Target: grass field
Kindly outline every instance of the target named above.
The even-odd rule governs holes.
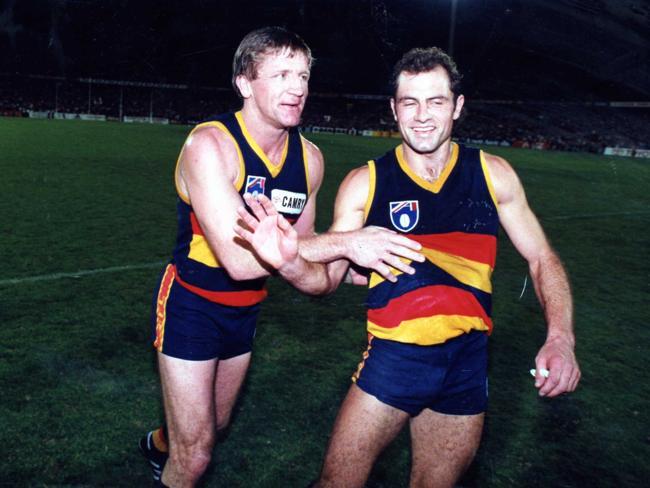
[[[138,438],[162,419],[154,354],[148,344],[148,318],[151,294],[162,262],[169,257],[175,235],[175,201],[172,177],[173,164],[188,127],[0,119],[0,163],[2,194],[0,214],[0,486],[148,486],[151,473],[136,448]],[[649,333],[650,161],[589,155],[493,149],[513,162],[527,188],[528,196],[571,276],[576,306],[577,349],[584,380],[575,394],[552,400],[538,398],[528,371],[544,338],[544,323],[530,285],[520,297],[527,268],[503,235],[495,275],[494,332],[490,340],[490,405],[481,449],[461,485],[468,487],[646,487],[650,476],[650,430]],[[305,487],[317,474],[333,420],[364,346],[363,289],[346,286],[330,297],[318,299],[302,296],[275,279],[261,317],[251,369],[228,436],[220,442],[203,486],[244,487]],[[327,158],[326,179],[320,199],[318,228],[327,229],[336,187],[348,170],[383,152],[396,141],[338,136],[313,136]],[[404,432],[378,461],[367,487],[406,487],[409,466],[408,435]]]

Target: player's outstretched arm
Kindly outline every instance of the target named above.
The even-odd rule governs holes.
[[[415,271],[407,262],[414,261],[424,261],[424,256],[418,252],[421,248],[420,244],[392,230],[374,226],[364,227],[364,211],[369,191],[369,170],[367,165],[354,170],[348,174],[340,186],[336,200],[332,225],[327,233],[300,240],[300,253],[309,261],[328,263],[340,262],[328,267],[332,281],[338,285],[342,278],[341,269],[348,266],[341,260],[346,260],[359,266],[373,270],[389,281],[397,281],[392,269],[411,274]]]
[[[243,202],[233,185],[239,175],[239,158],[234,144],[225,133],[214,127],[205,127],[197,130],[187,139],[181,155],[177,177],[177,184],[180,193],[186,195],[192,206],[199,224],[208,243],[219,263],[234,280],[245,280],[267,276],[271,273],[266,265],[259,261],[246,242],[238,238],[233,229],[238,217],[237,209]]]
[[[573,308],[571,292],[567,275],[558,256],[551,247],[538,220],[531,210],[527,202],[524,190],[515,172],[504,159],[486,153],[486,160],[499,206],[498,212],[501,223],[518,252],[527,260],[531,277],[540,303],[545,315],[547,326],[547,339],[535,358],[536,371],[535,385],[539,390],[539,395],[553,397],[566,392],[574,391],[579,381],[581,374],[574,350],[575,346],[575,339],[573,327]],[[546,377],[542,376],[541,370],[547,370],[551,373]]]
[[[336,198],[333,224],[327,233],[316,236],[299,237],[297,255],[294,255],[294,242],[297,237],[282,217],[278,215],[269,199],[262,195],[248,204],[253,214],[249,214],[243,207],[239,209],[239,215],[245,226],[238,225],[234,228],[239,235],[253,246],[259,256],[279,271],[281,275],[299,289],[308,293],[326,293],[336,289],[345,276],[351,260],[361,266],[373,269],[391,282],[397,279],[391,270],[396,269],[406,273],[413,273],[414,269],[404,260],[424,261],[424,257],[418,251],[422,245],[395,232],[377,227],[363,228],[365,206],[369,189],[368,166],[351,171],[342,183]],[[361,284],[361,280],[356,279],[356,284]]]

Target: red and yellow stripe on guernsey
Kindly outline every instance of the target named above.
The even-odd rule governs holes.
[[[456,287],[444,285],[433,285],[417,289],[392,299],[385,307],[368,310],[368,333],[380,338],[422,345],[438,344],[472,330],[491,331],[492,322],[480,304],[470,292]]]
[[[193,236],[190,245],[188,257],[193,260],[197,261],[209,267],[215,268],[220,266],[206,239],[197,219],[193,211],[190,214],[191,227]]]
[[[164,337],[164,333],[166,318],[166,306],[176,274],[175,265],[169,264],[165,269],[159,290],[156,303],[156,333],[153,345],[159,352],[162,352]]]
[[[176,279],[180,285],[198,295],[210,301],[229,306],[248,306],[256,304],[264,300],[268,293],[266,289],[256,290],[230,291],[215,291],[207,290],[185,282],[179,275],[176,275]],[[221,267],[211,249],[195,215],[194,212],[190,212],[190,219],[193,236],[190,243],[189,258],[209,267],[216,268]]]
[[[426,257],[431,262],[451,275],[460,282],[488,293],[492,292],[491,277],[494,269],[496,258],[497,240],[495,235],[453,232],[442,234],[420,235],[408,235],[412,239],[418,241],[424,247],[421,251]]]
[[[414,290],[392,299],[384,308],[368,310],[368,332],[379,338],[423,345],[438,344],[471,330],[492,331],[492,321],[473,294],[459,287],[444,285],[431,285]],[[459,282],[487,293],[492,293],[491,279],[496,259],[496,236],[483,234],[474,234],[459,232],[423,235],[408,235],[408,237],[419,242],[423,247],[421,251],[430,263],[442,269]],[[378,285],[385,280],[374,272],[370,280],[370,288]]]
[[[422,245],[421,253],[426,257],[428,261],[447,272],[460,282],[488,293],[492,293],[491,277],[494,269],[496,258],[496,236],[483,234],[473,234],[457,232],[440,234],[420,235],[409,234],[406,236],[418,242]],[[373,272],[370,279],[369,287],[373,288],[383,282],[384,278]],[[396,276],[402,273],[395,270],[394,273]]]

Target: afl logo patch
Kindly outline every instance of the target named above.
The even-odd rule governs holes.
[[[417,225],[419,218],[419,205],[417,200],[411,200],[407,201],[389,202],[390,210],[390,216],[393,226],[397,229],[403,232],[407,232],[413,229]]]
[[[265,186],[265,182],[266,178],[260,176],[248,175],[246,181],[245,192],[255,196],[258,194],[264,194]]]

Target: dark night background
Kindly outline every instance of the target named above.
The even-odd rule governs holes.
[[[384,94],[391,65],[410,47],[436,45],[449,49],[451,0],[287,0],[191,1],[113,0],[1,0],[0,5],[0,73],[7,75],[48,75],[72,79],[82,77],[229,87],[232,55],[241,37],[254,28],[270,24],[286,26],[304,37],[317,59],[312,78],[311,92]],[[639,0],[457,0],[453,54],[465,78],[464,93],[475,98],[580,101],[650,99],[650,69],[647,62],[650,43],[650,2]]]

